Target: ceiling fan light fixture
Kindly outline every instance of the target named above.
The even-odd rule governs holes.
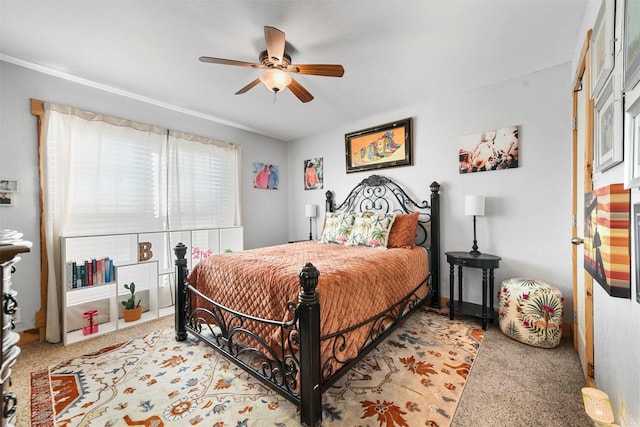
[[[286,72],[276,68],[266,70],[260,75],[259,80],[266,86],[268,90],[274,93],[278,93],[283,91],[291,83],[292,79],[290,75]]]

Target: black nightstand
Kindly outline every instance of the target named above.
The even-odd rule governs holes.
[[[494,309],[493,297],[494,289],[494,269],[498,268],[501,258],[497,256],[488,254],[472,255],[468,252],[445,252],[450,268],[450,299],[449,303],[450,313],[450,319],[453,320],[455,312],[459,312],[466,315],[482,318],[482,329],[486,330],[488,321],[491,321],[498,316]],[[482,305],[466,302],[463,300],[462,277],[462,267],[478,268],[482,268]],[[458,301],[454,300],[454,272],[456,264],[458,267]],[[489,307],[487,307],[487,297],[489,300]]]

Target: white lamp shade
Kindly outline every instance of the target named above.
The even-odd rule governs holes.
[[[470,215],[477,216],[485,216],[485,197],[480,195],[469,195],[465,197],[465,215],[472,216]]]
[[[265,71],[259,76],[259,80],[271,91],[275,93],[281,92],[286,89],[292,80],[291,76],[286,72],[276,68],[272,68]]]
[[[305,216],[308,218],[315,218],[316,216],[316,205],[314,204],[305,204]]]

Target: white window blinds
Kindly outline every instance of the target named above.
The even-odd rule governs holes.
[[[183,133],[171,131],[169,137],[169,221],[170,229],[185,229],[222,227],[240,225],[240,191],[239,184],[241,151],[239,146]]]
[[[45,103],[45,110],[45,173],[46,198],[54,220],[60,227],[60,235],[70,236],[220,227],[241,225],[239,171],[241,151],[239,146],[130,121],[88,112],[71,107]]]
[[[45,126],[47,187],[55,196],[55,214],[62,223],[61,235],[99,234],[164,230],[166,226],[166,130],[160,128],[53,104],[45,104],[46,116]]]

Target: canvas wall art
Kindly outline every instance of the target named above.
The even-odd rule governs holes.
[[[519,126],[512,126],[504,128],[488,130],[480,133],[464,136],[459,139],[459,173],[463,174],[484,171],[488,171],[514,168],[518,167],[519,158],[518,154],[519,142]]]
[[[585,195],[584,267],[609,295],[616,297],[631,298],[630,263],[630,194],[629,190],[625,190],[623,184],[613,184],[595,190]]]
[[[279,167],[276,165],[258,162],[253,162],[253,178],[254,188],[277,190],[279,185]]]
[[[633,216],[634,232],[635,240],[634,238],[635,261],[636,269],[635,267],[636,283],[636,301],[640,303],[640,242],[640,203],[636,203],[634,205]]]
[[[304,189],[308,190],[323,189],[323,158],[312,158],[304,161]]]

